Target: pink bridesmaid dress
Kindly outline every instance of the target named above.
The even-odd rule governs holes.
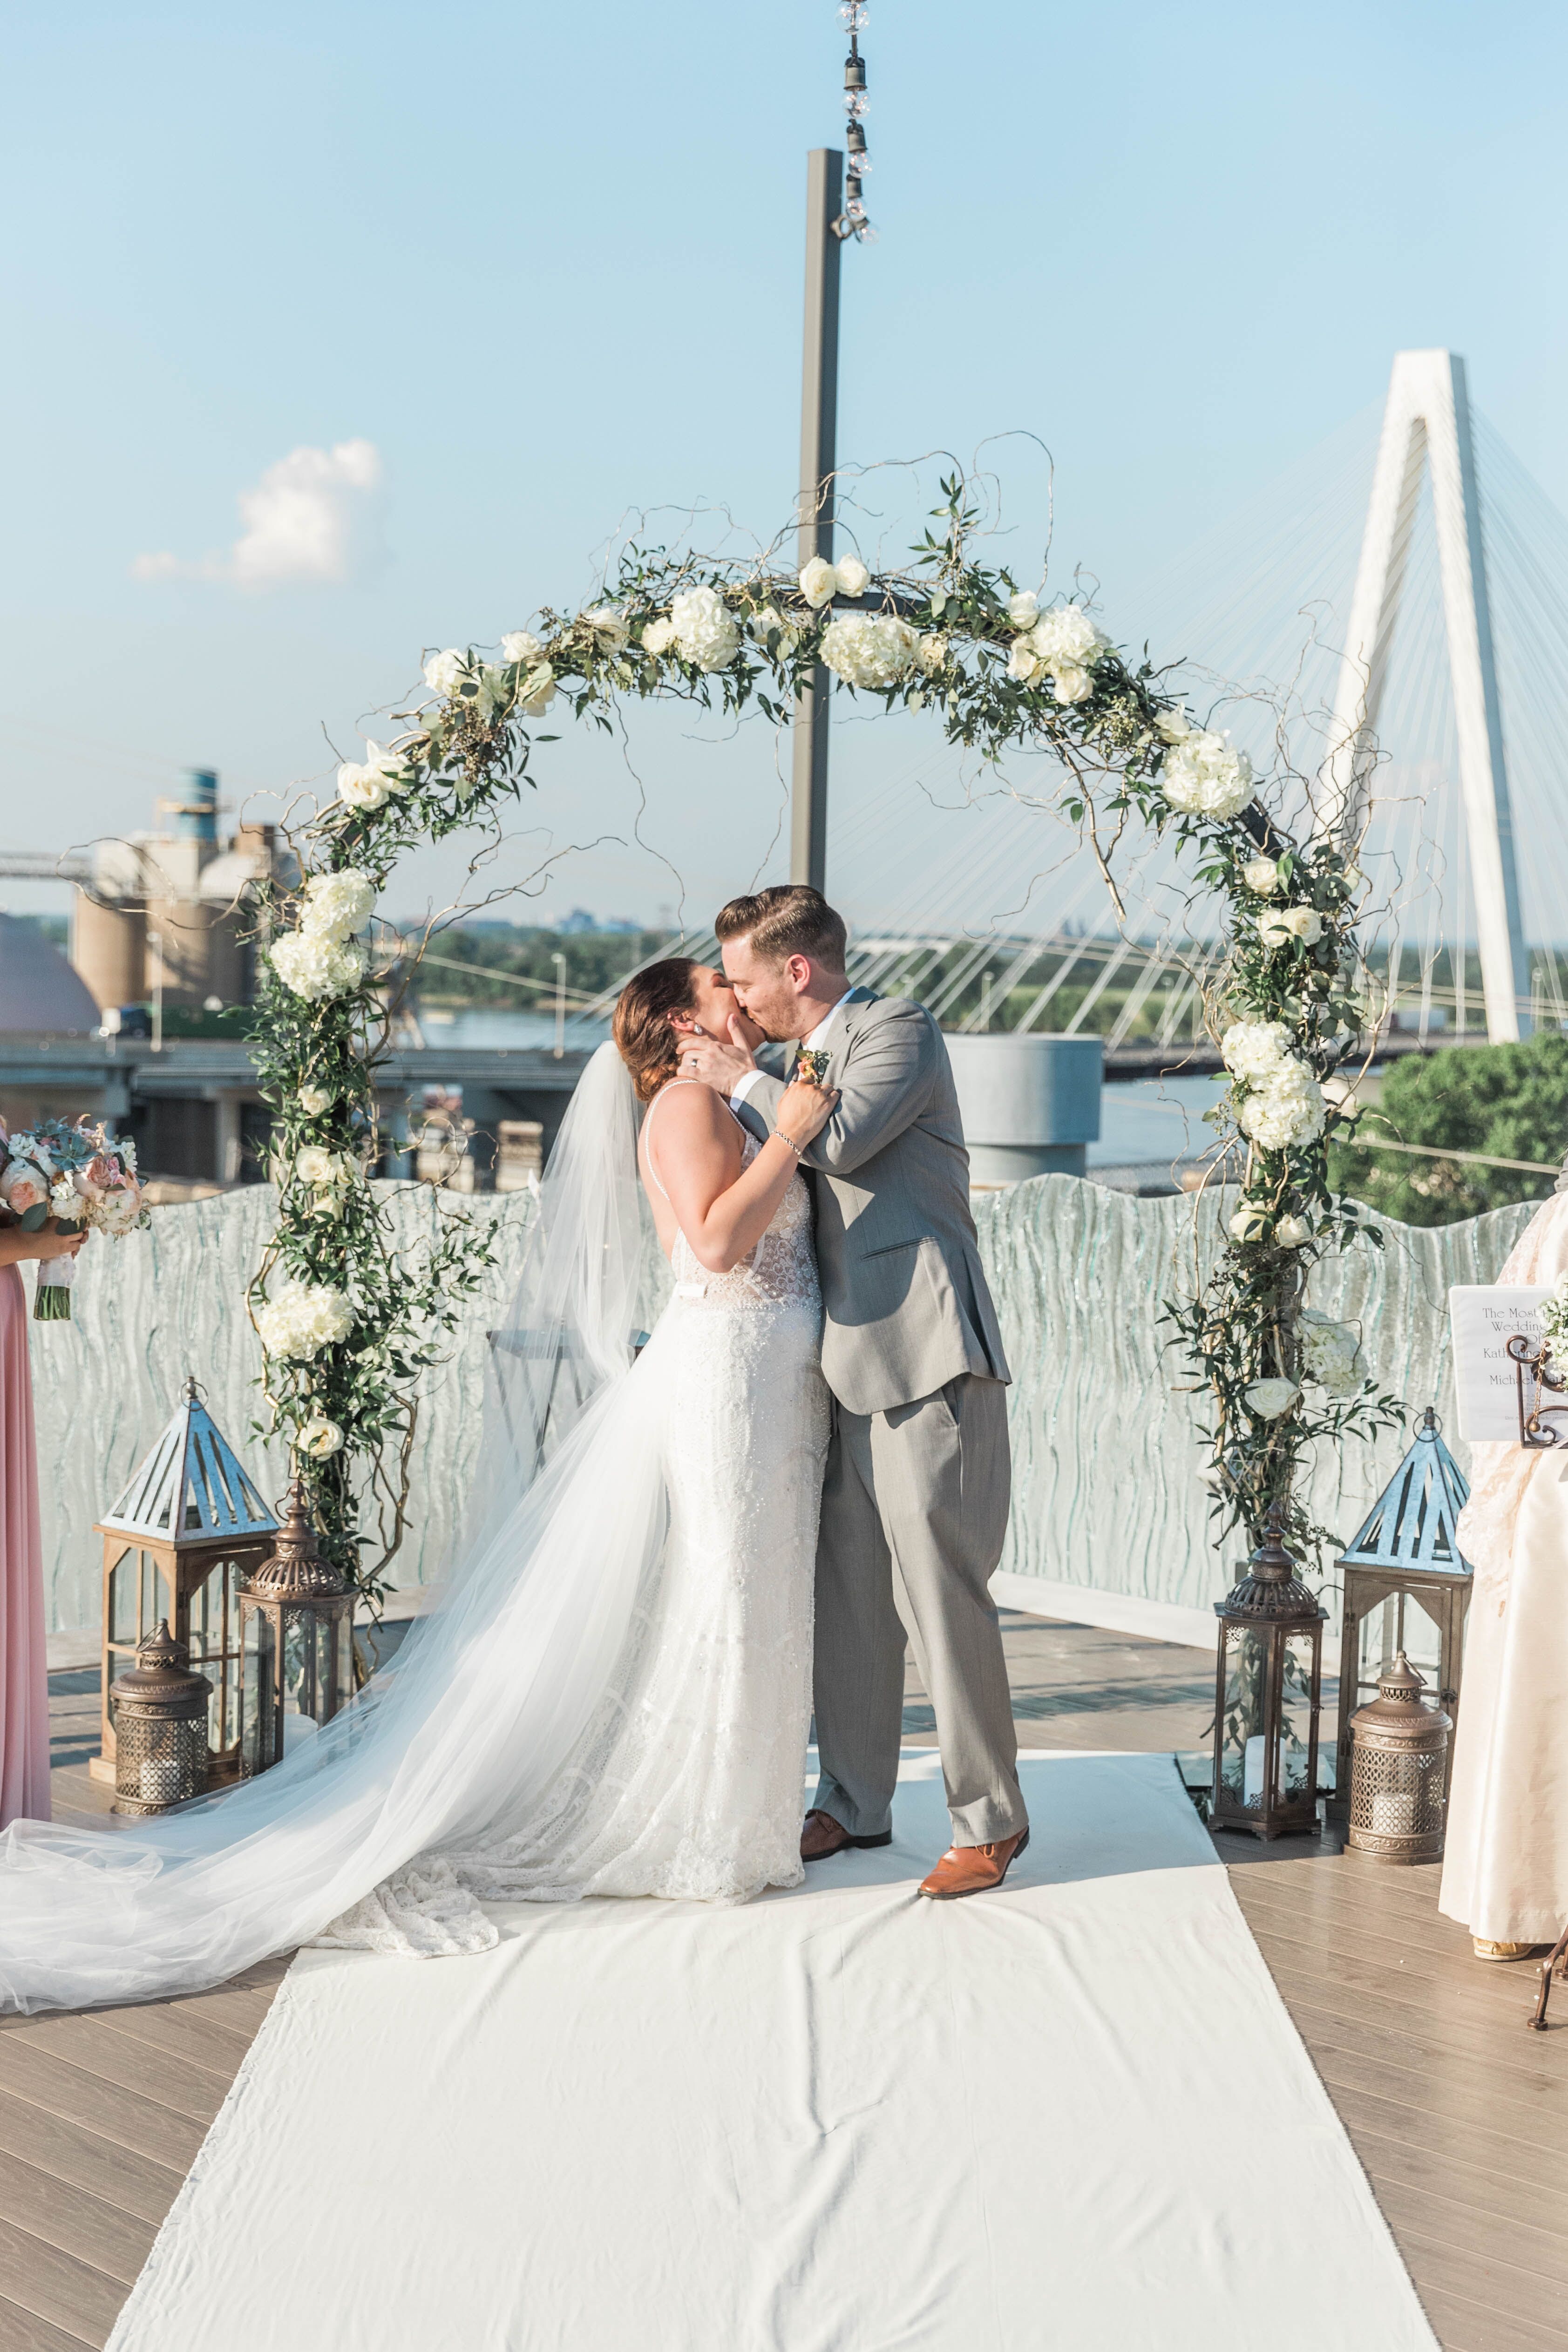
[[[0,1266],[0,1829],[18,1816],[47,1820],[50,1813],[48,1703],[37,1462],[28,1350],[27,1297],[16,1265]]]

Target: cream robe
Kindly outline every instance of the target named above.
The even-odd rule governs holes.
[[[1474,1448],[1472,1493],[1458,1524],[1458,1547],[1474,1570],[1439,1908],[1479,1937],[1501,1942],[1553,1942],[1568,1922],[1568,1448],[1527,1452],[1513,1444],[1482,1444]],[[1544,1202],[1496,1278],[1502,1284],[1552,1284],[1568,1268],[1568,1193]]]

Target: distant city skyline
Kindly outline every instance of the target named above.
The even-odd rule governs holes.
[[[317,783],[415,681],[422,646],[482,640],[594,589],[595,555],[646,507],[656,536],[696,507],[767,537],[788,518],[795,470],[805,150],[838,142],[842,30],[830,0],[735,14],[604,0],[586,56],[581,17],[458,2],[436,26],[406,5],[290,0],[247,19],[172,0],[126,14],[92,1],[11,28],[13,78],[33,94],[13,127],[7,303],[16,364],[0,387],[11,446],[0,845],[53,850],[147,824],[184,765],[215,766],[229,802],[266,819],[296,783]],[[1568,327],[1540,290],[1555,283],[1566,209],[1560,173],[1568,22],[1542,5],[1514,10],[1504,43],[1458,4],[1163,10],[1144,0],[1079,16],[1005,1],[960,17],[927,0],[874,0],[870,30],[873,246],[847,254],[841,453],[856,467],[1025,430],[1055,452],[1053,585],[1089,567],[1111,633],[1137,642],[1148,593],[1194,540],[1381,394],[1395,348],[1440,343],[1467,352],[1478,402],[1559,505],[1568,506]],[[543,895],[490,911],[547,921],[573,907],[703,921],[733,888],[782,873],[787,744],[634,709],[624,742],[564,731],[489,882],[537,875]],[[1050,818],[973,807],[931,727],[857,723],[837,724],[829,886],[855,917],[883,919],[940,867],[973,873],[966,919],[1016,922],[1071,848]],[[1046,464],[1030,441],[987,450],[1008,491],[1009,561],[1037,570],[1050,505]],[[870,474],[851,520],[868,551],[902,550],[931,483]],[[411,860],[398,906],[450,898],[464,866],[455,845]],[[0,879],[0,904],[64,909],[63,888]]]

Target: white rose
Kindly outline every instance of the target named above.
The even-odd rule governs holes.
[[[1227,1068],[1243,1080],[1255,1081],[1269,1076],[1291,1055],[1292,1034],[1284,1024],[1239,1022],[1228,1026],[1221,1040],[1221,1055]]]
[[[824,663],[848,685],[879,690],[896,685],[909,671],[914,660],[916,633],[909,624],[894,616],[852,613],[830,620],[822,635],[821,656]]]
[[[1245,885],[1255,896],[1269,897],[1279,886],[1279,862],[1269,857],[1259,857],[1249,862],[1244,866],[1242,877]]]
[[[645,652],[655,658],[664,655],[675,642],[676,633],[673,622],[667,616],[659,616],[648,623],[644,630],[642,643]]]
[[[314,874],[305,883],[306,902],[301,919],[301,929],[308,935],[342,941],[362,927],[368,919],[375,901],[375,887],[368,876],[357,868],[345,868],[334,872]]]
[[[520,715],[530,718],[542,717],[555,698],[554,672],[552,665],[545,664],[527,673],[520,688],[516,709]]]
[[[1244,1401],[1251,1412],[1259,1418],[1271,1420],[1280,1418],[1295,1404],[1301,1391],[1290,1381],[1281,1379],[1267,1379],[1252,1384],[1244,1392]]]
[[[1310,1238],[1310,1227],[1306,1221],[1293,1214],[1286,1214],[1277,1220],[1274,1231],[1274,1239],[1278,1246],[1289,1249],[1300,1246]]]
[[[799,579],[800,591],[805,601],[816,610],[829,602],[836,592],[838,583],[835,566],[818,555],[811,559],[800,572]]]
[[[1261,1239],[1268,1231],[1268,1220],[1267,1210],[1254,1204],[1245,1204],[1230,1217],[1228,1228],[1233,1239],[1244,1244]]]
[[[351,1181],[353,1171],[347,1159],[321,1146],[310,1145],[300,1148],[295,1158],[295,1172],[301,1181],[315,1187],[332,1187]]]
[[[870,576],[867,567],[858,557],[851,555],[839,562],[835,568],[837,589],[849,597],[858,597],[864,593],[868,584]]]
[[[91,1221],[112,1238],[119,1238],[134,1227],[142,1214],[136,1196],[128,1190],[117,1188],[107,1192],[94,1209]]]
[[[1093,691],[1093,682],[1089,672],[1084,668],[1069,667],[1056,672],[1051,680],[1053,693],[1058,703],[1074,705],[1087,699]]]
[[[352,808],[372,811],[384,805],[391,794],[384,776],[366,764],[343,763],[337,772],[337,788],[340,800]]]
[[[1173,746],[1184,740],[1193,730],[1184,706],[1178,705],[1173,709],[1160,714],[1155,722],[1156,731],[1163,742]]]
[[[541,641],[530,632],[521,631],[504,634],[500,641],[501,649],[507,662],[512,665],[535,663],[543,656],[544,648]]]
[[[358,986],[364,971],[365,953],[359,945],[301,930],[281,937],[268,950],[268,958],[280,979],[293,992],[308,1000],[321,1001],[345,993]]]
[[[931,634],[919,637],[916,649],[916,658],[920,667],[928,675],[933,675],[943,667],[949,656],[949,638],[943,634]]]
[[[347,1295],[333,1287],[290,1279],[258,1310],[256,1320],[264,1349],[269,1355],[300,1360],[311,1359],[323,1348],[346,1339],[355,1318]]]
[[[317,1414],[301,1426],[297,1442],[299,1449],[316,1460],[327,1459],[340,1450],[343,1443],[343,1433],[340,1426],[323,1415]]]
[[[314,1087],[300,1087],[299,1098],[301,1108],[307,1116],[311,1118],[322,1116],[329,1108],[333,1098],[327,1089]]]
[[[1020,638],[1012,647],[1008,657],[1007,673],[1010,677],[1026,685],[1033,683],[1043,672],[1044,665],[1028,642]]]
[[[1259,933],[1266,946],[1278,947],[1295,940],[1306,945],[1315,944],[1322,935],[1322,920],[1318,911],[1310,908],[1296,907],[1267,911],[1257,919]]]
[[[448,698],[458,694],[469,677],[468,656],[456,649],[447,649],[432,656],[425,665],[424,675],[426,684],[433,692]]]
[[[617,651],[626,643],[627,630],[625,615],[618,609],[602,604],[585,612],[581,618],[612,651]]]
[[[1037,597],[1035,592],[1024,591],[1014,593],[1009,600],[1009,618],[1013,626],[1021,631],[1032,629],[1039,618],[1039,610]]]

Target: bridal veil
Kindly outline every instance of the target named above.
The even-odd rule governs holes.
[[[633,1328],[642,1240],[633,1088],[613,1045],[602,1045],[586,1066],[551,1156],[516,1297],[491,1346],[479,1493],[440,1608],[416,1622],[395,1659],[315,1738],[264,1775],[178,1813],[122,1830],[92,1831],[17,1821],[0,1841],[0,2004],[23,2011],[153,1999],[220,1982],[262,1957],[318,1938],[429,1954],[479,1948],[496,1939],[488,1918],[431,1849],[480,1846],[522,1831],[609,1690],[634,1621],[639,1590],[659,1558],[667,1517],[653,1381],[635,1376]]]

